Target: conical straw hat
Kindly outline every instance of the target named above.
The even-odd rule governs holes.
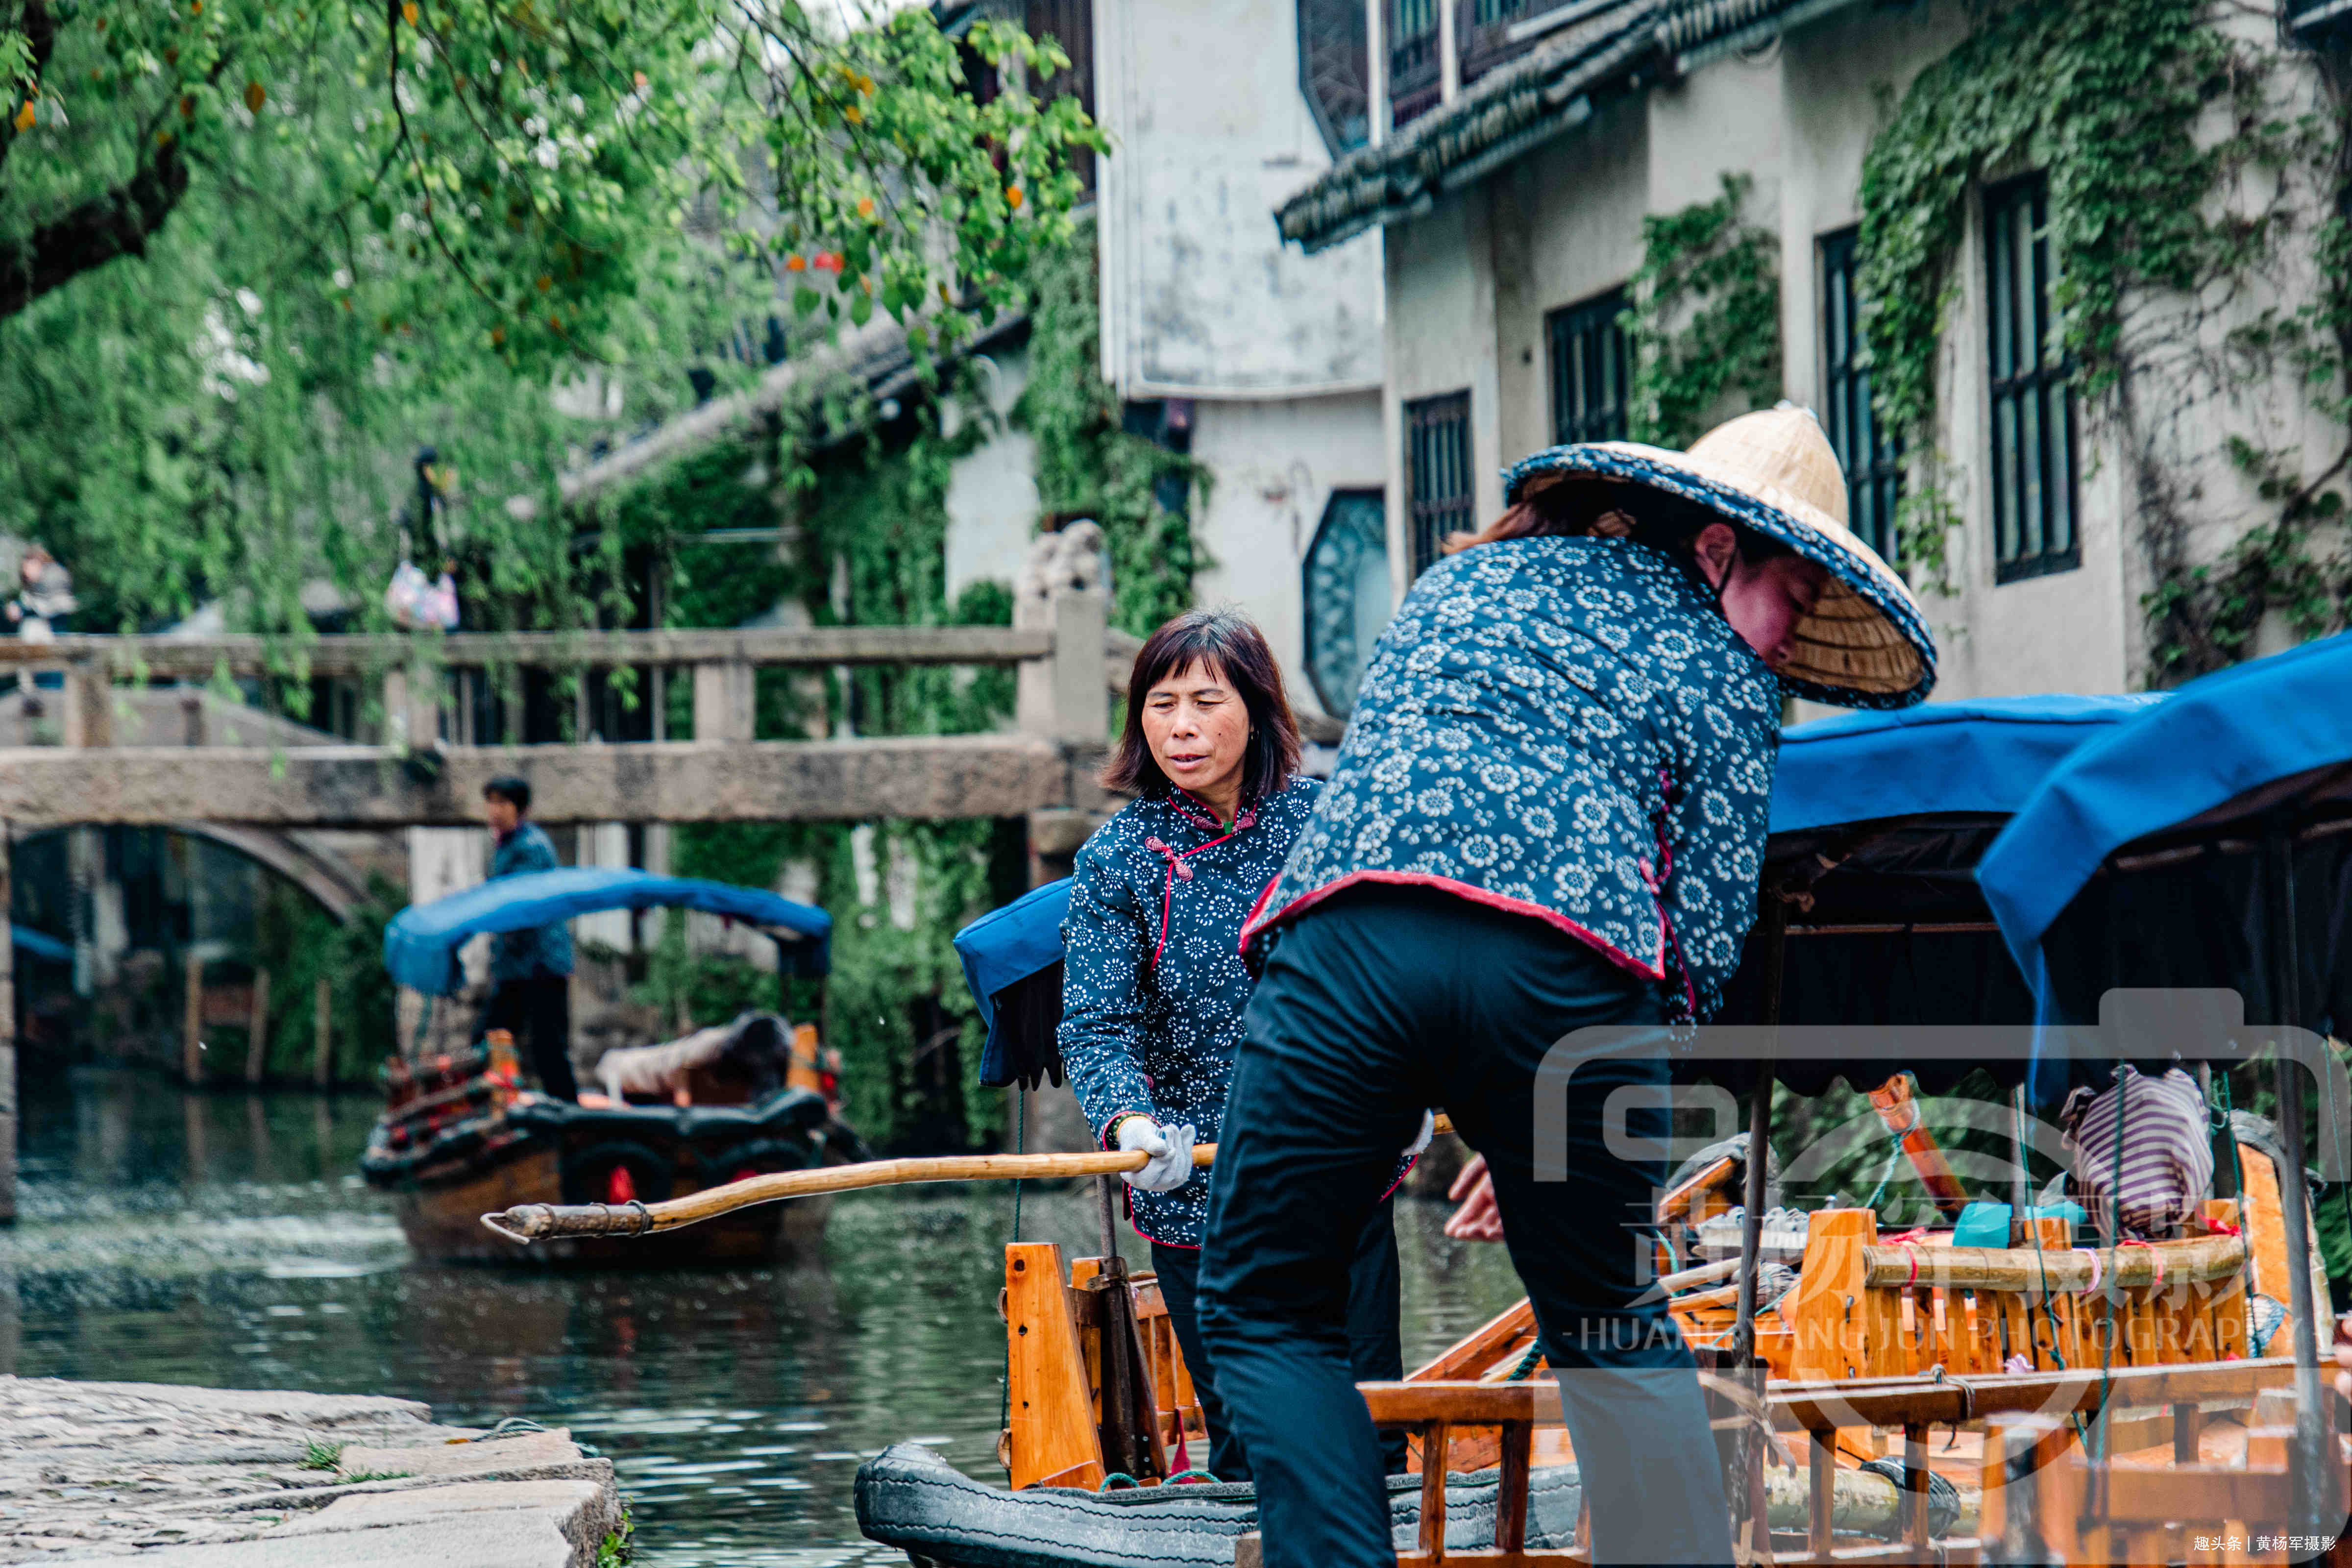
[[[1901,577],[1849,530],[1845,481],[1833,451],[1810,411],[1786,404],[1724,423],[1682,453],[1628,441],[1561,446],[1527,458],[1506,474],[1506,503],[1516,504],[1559,479],[1588,477],[1644,484],[1717,511],[1728,521],[1775,539],[1824,567],[1831,575],[1818,604],[1795,630],[1793,657],[1780,674],[1796,695],[1843,706],[1893,708],[1923,700],[1935,683],[1936,651],[1916,599]]]

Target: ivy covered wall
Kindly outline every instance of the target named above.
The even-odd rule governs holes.
[[[1947,344],[1966,286],[1958,269],[1975,195],[1988,180],[2031,169],[2047,174],[2057,334],[2069,359],[2092,452],[2119,466],[2125,579],[2139,615],[2137,679],[2165,686],[2251,655],[2266,620],[2292,639],[2339,629],[2352,615],[2352,554],[2342,527],[2352,418],[2345,375],[2352,332],[2352,234],[2347,224],[2347,99],[2340,64],[2280,48],[2272,19],[2203,0],[2014,0],[1979,12],[1969,36],[1908,85],[1871,144],[1861,184],[1860,289],[1874,384],[1881,412],[1912,457],[1899,521],[1904,553],[1928,587],[1953,592],[1948,565],[1964,455],[1947,444],[1954,382]]]

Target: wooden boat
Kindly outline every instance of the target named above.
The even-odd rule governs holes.
[[[566,1104],[518,1088],[511,1042],[496,1031],[476,1050],[387,1070],[389,1106],[373,1131],[361,1167],[371,1184],[394,1194],[403,1229],[418,1255],[434,1260],[640,1268],[680,1264],[748,1264],[772,1260],[820,1240],[830,1206],[824,1198],[741,1210],[698,1227],[634,1243],[612,1237],[565,1237],[521,1253],[482,1226],[480,1215],[523,1203],[657,1203],[753,1175],[845,1163],[868,1157],[856,1134],[840,1121],[814,1068],[795,1063],[786,1080],[732,1103]],[[726,1031],[754,1042],[782,1037],[782,1023],[770,1015],[746,1015]]]
[[[361,1163],[370,1184],[394,1195],[402,1228],[420,1257],[439,1261],[629,1268],[765,1262],[820,1240],[830,1206],[824,1198],[742,1210],[694,1228],[634,1242],[612,1237],[572,1237],[520,1251],[482,1226],[481,1215],[526,1204],[650,1205],[754,1176],[870,1159],[857,1134],[839,1119],[836,1072],[811,1024],[792,1025],[776,1014],[753,1012],[671,1042],[610,1052],[596,1066],[604,1090],[572,1104],[522,1089],[513,1040],[495,1030],[472,1048],[415,1063],[396,1058],[385,1066],[387,1105]],[[475,934],[541,926],[601,910],[688,907],[751,924],[777,942],[780,974],[822,975],[827,967],[830,917],[761,890],[614,868],[572,868],[498,879],[404,912],[386,928],[386,962],[397,982],[436,996],[457,988],[457,953]]]
[[[1727,1472],[1742,1560],[1811,1563],[2308,1561],[2312,1539],[2342,1535],[2352,1453],[2332,1429],[2311,1449],[2319,1414],[2307,1346],[2330,1337],[2299,1163],[2277,1158],[2242,1129],[2225,1184],[2185,1237],[2141,1247],[2078,1248],[2062,1222],[2031,1220],[1996,1248],[1955,1248],[1949,1230],[1881,1237],[1872,1211],[1830,1208],[1806,1215],[1790,1289],[1763,1293],[1764,1171],[1720,1157],[1678,1187],[1667,1226],[1744,1210],[1735,1257],[1667,1279],[1673,1314],[1695,1345]],[[2009,960],[1973,869],[2009,816],[2070,750],[2144,710],[2133,700],[2057,699],[1957,705],[1919,718],[1832,720],[1812,748],[1783,746],[1761,918],[1734,996],[1734,1019],[1756,1022],[2030,1024],[2035,997]],[[1024,1568],[1150,1561],[1256,1562],[1255,1542],[1222,1518],[1181,1556],[1123,1557],[1107,1550],[1069,1503],[1125,1475],[1164,1495],[1202,1428],[1150,1277],[1118,1278],[1117,1262],[1010,1247],[1003,1300],[1012,1415],[1001,1448],[1011,1488],[860,1486],[861,1527],[921,1562],[987,1551],[983,1536],[1020,1539]],[[1448,1520],[1467,1477],[1495,1500],[1489,1564],[1582,1563],[1588,1533],[1537,1531],[1532,1500],[1575,1459],[1522,1302],[1397,1384],[1361,1385],[1375,1422],[1411,1432],[1423,1521]],[[1008,959],[992,969],[964,952],[991,1025],[994,1082],[1055,1077],[1038,958],[990,932]],[[1937,1205],[1949,1214],[1967,1194],[1888,1085],[1879,1110]],[[1774,1079],[1812,1093],[1852,1064],[1780,1061],[1755,1075],[1750,1142],[1769,1131]],[[1399,1535],[1400,1568],[1457,1558],[1461,1546],[1433,1523]],[[1983,1064],[1974,1059],[1917,1064],[1939,1091]],[[2260,1354],[2300,1341],[2305,1355]]]

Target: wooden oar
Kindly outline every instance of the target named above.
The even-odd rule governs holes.
[[[764,1203],[882,1186],[947,1182],[1026,1180],[1108,1175],[1140,1170],[1150,1159],[1140,1152],[992,1155],[894,1159],[752,1176],[660,1203],[571,1205],[528,1204],[481,1216],[487,1227],[519,1243],[569,1237],[635,1237],[672,1230]],[[1218,1146],[1205,1143],[1194,1146],[1193,1162],[1197,1168],[1213,1164]],[[1452,1131],[1450,1119],[1438,1115],[1436,1131]]]

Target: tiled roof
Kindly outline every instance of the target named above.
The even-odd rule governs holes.
[[[1605,92],[1633,90],[1701,57],[1761,41],[1785,26],[1850,0],[1570,0],[1570,6],[1587,13],[1528,52],[1467,87],[1454,101],[1412,121],[1381,145],[1354,151],[1275,214],[1281,235],[1312,254],[1370,228],[1426,213],[1440,195],[1471,184],[1518,154],[1591,119],[1595,98]]]

